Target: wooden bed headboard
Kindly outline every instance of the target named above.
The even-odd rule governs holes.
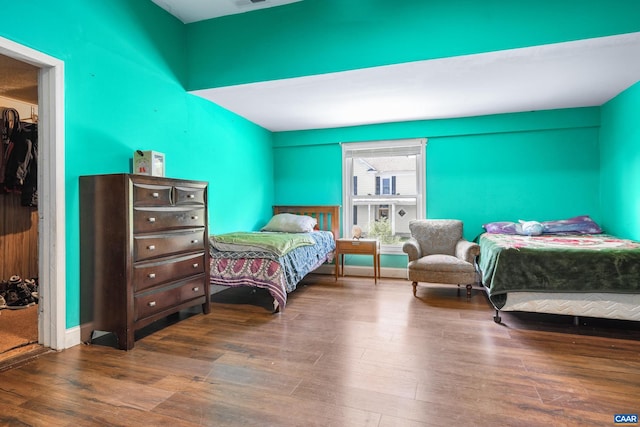
[[[337,240],[340,236],[340,205],[334,205],[304,206],[300,205],[296,206],[286,205],[273,205],[273,214],[288,213],[311,216],[317,218],[319,230],[331,231]]]

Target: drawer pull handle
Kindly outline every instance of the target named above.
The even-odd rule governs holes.
[[[150,245],[146,248],[151,251],[155,250],[155,245]]]
[[[149,217],[148,220],[149,223],[154,223],[156,222],[156,218],[154,217]]]
[[[153,192],[152,195],[153,198],[159,198],[159,193],[157,192]]]
[[[198,292],[199,291],[199,287],[195,287],[191,289],[195,292]]]
[[[197,220],[198,218],[198,216],[192,216],[191,219],[193,220]]]
[[[155,307],[156,305],[156,301],[150,301],[148,304],[149,307]]]
[[[195,195],[193,194],[189,194],[188,193],[187,198],[192,199],[196,198],[195,197]]]
[[[199,264],[198,263],[194,263],[193,266],[193,268],[198,268],[199,266]]]
[[[190,242],[193,244],[195,244],[199,242],[197,241],[199,240],[195,239]]]
[[[156,274],[154,273],[149,273],[148,276],[148,278],[153,279],[157,278],[156,277]]]

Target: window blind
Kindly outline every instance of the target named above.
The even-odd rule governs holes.
[[[380,157],[403,156],[420,155],[423,142],[422,138],[414,140],[390,141],[382,141],[367,143],[345,143],[343,146],[345,158],[367,158]]]

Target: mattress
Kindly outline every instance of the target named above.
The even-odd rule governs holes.
[[[640,321],[640,294],[585,293],[560,293],[512,292],[507,295],[505,305],[499,310],[506,311],[517,311],[600,318]]]

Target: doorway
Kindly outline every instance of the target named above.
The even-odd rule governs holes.
[[[80,343],[79,330],[67,332],[66,325],[65,220],[64,143],[64,62],[43,53],[19,44],[0,36],[0,54],[37,67],[38,105],[39,116],[38,123],[38,196],[37,220],[38,224],[38,265],[39,289],[38,318],[38,344],[56,350],[61,350]]]
[[[0,301],[6,309],[1,311],[0,326],[0,363],[38,350],[38,314],[37,299],[30,292],[37,292],[38,260],[38,223],[37,200],[37,160],[33,158],[37,152],[38,67],[0,54],[0,104],[2,115],[2,141],[0,145],[0,251],[2,255],[0,270]],[[31,286],[27,291],[23,285]]]

